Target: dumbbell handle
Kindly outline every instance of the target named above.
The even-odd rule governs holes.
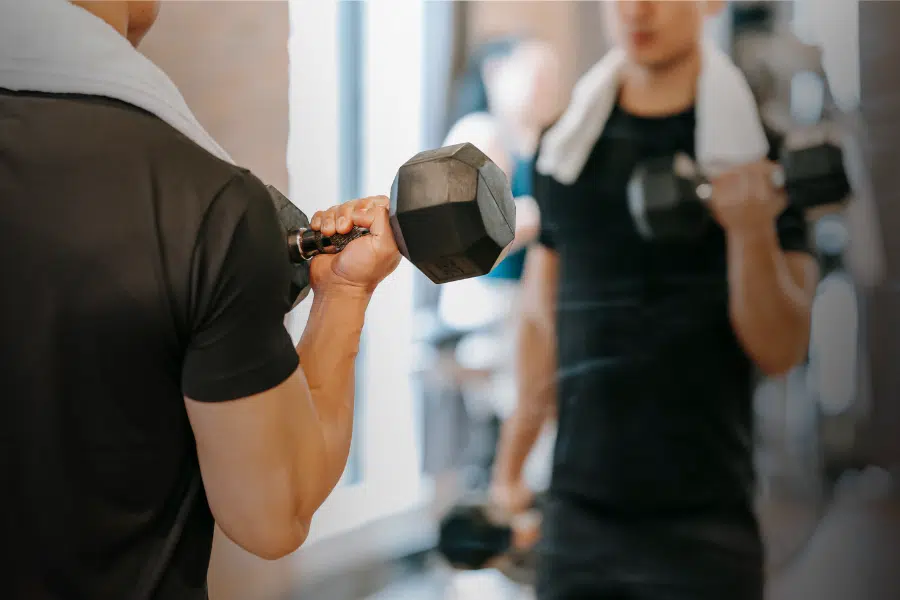
[[[704,202],[708,202],[712,198],[713,190],[713,186],[709,178],[704,175],[694,174],[691,178],[695,186],[695,196]],[[783,168],[777,167],[772,171],[771,182],[776,189],[783,189],[786,184],[786,176]],[[681,171],[694,170],[693,164],[682,163],[680,166],[676,161],[675,167],[677,172]],[[676,158],[677,161],[681,158]]]
[[[341,251],[351,242],[371,232],[367,228],[354,227],[346,234],[336,233],[330,236],[325,235],[321,232],[308,229],[295,229],[289,232],[287,237],[290,260],[295,265],[308,261],[320,254],[335,254]]]

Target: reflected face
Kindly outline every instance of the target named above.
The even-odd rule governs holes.
[[[722,7],[716,2],[673,0],[614,0],[603,3],[607,22],[612,29],[611,33],[620,48],[624,49],[631,60],[640,65],[651,68],[664,66],[675,61],[694,50],[703,33],[704,18]]]

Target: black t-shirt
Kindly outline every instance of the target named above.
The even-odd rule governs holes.
[[[139,587],[156,589],[152,598],[187,600],[206,598],[206,579],[214,525],[200,479],[195,447],[182,396],[213,403],[262,392],[283,382],[298,366],[298,357],[282,322],[288,305],[289,265],[274,207],[262,183],[246,171],[216,159],[158,119],[136,109],[108,100],[1,92],[0,101],[0,234],[5,252],[0,268],[3,291],[0,302],[0,459],[2,575],[4,597],[34,600],[136,599]]]
[[[744,511],[750,509],[754,487],[752,405],[755,370],[738,341],[729,320],[725,235],[715,224],[701,240],[674,243],[648,242],[640,237],[628,212],[626,185],[638,160],[682,151],[694,157],[694,111],[663,118],[640,118],[616,108],[577,181],[567,186],[548,176],[535,175],[535,196],[542,213],[541,243],[559,254],[560,272],[557,315],[558,337],[558,429],[551,489],[609,511],[658,513],[716,509]],[[777,228],[783,249],[803,251],[808,248],[804,216],[790,208],[778,219]]]

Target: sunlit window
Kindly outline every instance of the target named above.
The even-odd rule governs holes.
[[[313,1],[291,1],[291,80],[289,166],[291,199],[308,214],[353,197],[388,194],[398,166],[422,149],[422,92],[423,2],[383,3]],[[412,266],[405,262],[379,288],[368,309],[357,371],[357,425],[351,459],[341,487],[335,491],[319,512],[313,525],[312,539],[347,530],[418,501],[421,491],[415,417],[409,375],[412,363]],[[293,335],[300,336],[308,314],[309,300],[291,314],[289,324]]]

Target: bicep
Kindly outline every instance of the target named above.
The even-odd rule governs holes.
[[[316,414],[302,370],[298,368],[283,382],[274,388],[248,397],[228,402],[199,402],[186,397],[185,404],[195,440],[206,496],[215,519],[225,534],[234,542],[250,552],[265,557],[278,557],[293,551],[305,538],[309,515],[297,515],[297,482],[298,458],[305,456],[311,459],[302,462],[302,478],[317,482],[323,475],[316,470],[323,468],[324,443]]]
[[[297,367],[299,360],[283,320],[289,310],[290,266],[283,234],[273,204],[265,187],[247,174],[236,179],[220,193],[207,212],[203,227],[198,234],[190,269],[189,313],[190,331],[182,368],[182,385],[185,395],[199,401],[218,402],[249,396],[274,387],[284,381]]]
[[[187,412],[194,434],[206,493],[215,517],[231,540],[257,554],[269,555],[295,540],[296,475],[298,452],[306,443],[315,451],[316,418],[298,356],[284,324],[290,276],[287,252],[272,202],[263,184],[248,176],[235,179],[212,204],[198,238],[191,268],[191,329],[182,369],[182,386]]]
[[[556,299],[558,287],[559,269],[559,258],[556,252],[542,244],[535,244],[527,250],[521,285],[522,316],[529,322],[539,326],[544,330],[552,328],[555,321]]]
[[[518,337],[518,372],[528,382],[519,395],[517,412],[530,420],[543,422],[546,418],[552,418],[555,410],[555,386],[557,362],[556,353],[556,297],[558,273],[558,257],[555,252],[541,245],[536,245],[528,249],[522,280],[520,329]]]

